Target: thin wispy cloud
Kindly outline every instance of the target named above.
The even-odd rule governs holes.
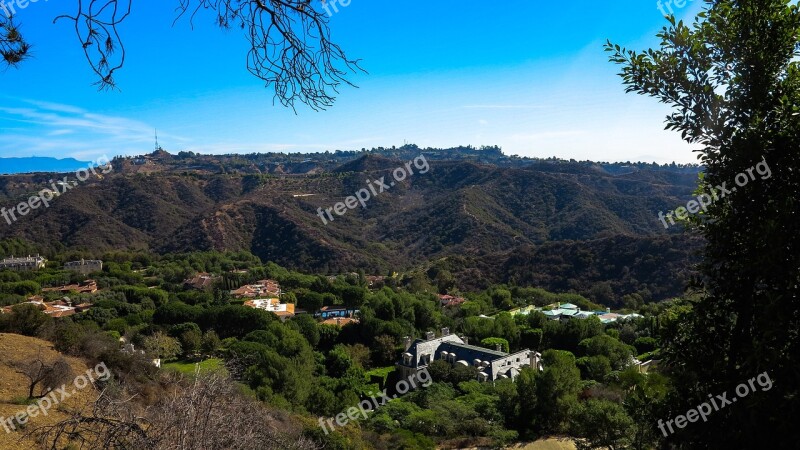
[[[0,106],[0,120],[9,123],[23,124],[13,129],[3,128],[3,138],[0,142],[0,156],[28,156],[32,154],[60,157],[93,158],[106,154],[128,154],[143,153],[153,145],[154,125],[125,117],[99,114],[76,106],[26,99],[19,100],[5,99]],[[164,134],[165,137],[175,141],[187,141],[183,137]]]
[[[477,104],[479,105],[466,105],[461,108],[468,109],[542,109],[546,107],[543,105],[526,105],[522,104],[518,105],[512,104],[487,104],[483,105]]]
[[[6,127],[0,130],[0,156],[29,156],[34,154],[42,156],[69,157],[85,160],[91,160],[103,155],[136,155],[151,152],[154,147],[155,125],[126,117],[101,114],[76,106],[26,99],[1,99],[0,104],[0,123],[18,123],[13,129]],[[371,143],[386,141],[385,137],[371,136],[325,142],[318,142],[313,135],[296,135],[293,142],[259,142],[248,139],[237,142],[225,140],[207,140],[184,137],[159,130],[158,135],[159,141],[172,152],[183,151],[211,154],[272,152],[309,152],[343,150],[365,147],[371,147]]]

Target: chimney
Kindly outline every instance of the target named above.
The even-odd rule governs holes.
[[[443,327],[441,330],[441,336],[448,336],[450,333],[449,328],[447,327]]]
[[[404,339],[404,351],[407,351],[410,347],[412,343],[412,341],[411,337],[407,336],[404,336],[403,341]]]
[[[497,345],[496,343],[496,351],[501,352],[503,351],[502,344],[498,343]]]
[[[537,371],[540,370],[541,364],[540,354],[535,351],[531,351],[529,355],[530,359],[530,367]]]
[[[611,312],[610,307],[607,307],[606,310],[607,313],[610,313]]]
[[[469,345],[469,338],[466,336],[464,336],[463,340],[466,345]]]
[[[430,340],[435,339],[435,333],[431,331],[427,332],[425,333],[426,340]]]

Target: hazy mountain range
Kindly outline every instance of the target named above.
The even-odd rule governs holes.
[[[80,161],[73,158],[60,159],[48,157],[21,157],[15,158],[0,158],[0,174],[18,174],[42,172],[73,172],[86,167],[91,163]]]

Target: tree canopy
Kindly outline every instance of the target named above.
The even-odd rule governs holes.
[[[800,151],[800,71],[799,56],[800,12],[797,3],[784,0],[706,1],[706,7],[692,26],[672,18],[659,35],[661,47],[640,53],[607,43],[611,61],[622,65],[621,75],[628,91],[654,97],[676,109],[666,120],[667,129],[678,130],[686,141],[703,145],[698,151],[706,169],[699,191],[715,198],[709,209],[691,220],[707,241],[702,274],[695,287],[701,294],[692,311],[682,315],[665,343],[664,354],[672,369],[677,389],[671,413],[678,414],[706,400],[709,395],[731,390],[755,375],[767,371],[780,388],[753,394],[705,422],[697,423],[670,438],[693,448],[719,448],[792,447],[798,440],[796,399],[800,383],[797,374],[800,339],[796,331],[800,325],[798,298],[800,266],[800,223],[797,219],[800,194]]]

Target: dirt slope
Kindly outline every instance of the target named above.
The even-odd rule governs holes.
[[[45,360],[51,361],[61,356],[49,342],[39,339],[20,335],[0,333],[0,420],[10,417],[19,412],[24,411],[27,406],[23,401],[27,395],[27,382],[24,376],[15,372],[11,365],[15,362],[33,361],[40,349]],[[89,385],[61,403],[50,408],[46,417],[40,413],[27,424],[25,430],[19,430],[8,433],[0,423],[0,450],[11,450],[34,449],[38,448],[32,439],[24,437],[26,433],[39,426],[54,423],[67,417],[63,411],[81,407],[96,399],[97,393],[93,387]],[[93,368],[79,358],[66,357],[77,377]],[[71,392],[75,387],[67,384],[66,392]]]

